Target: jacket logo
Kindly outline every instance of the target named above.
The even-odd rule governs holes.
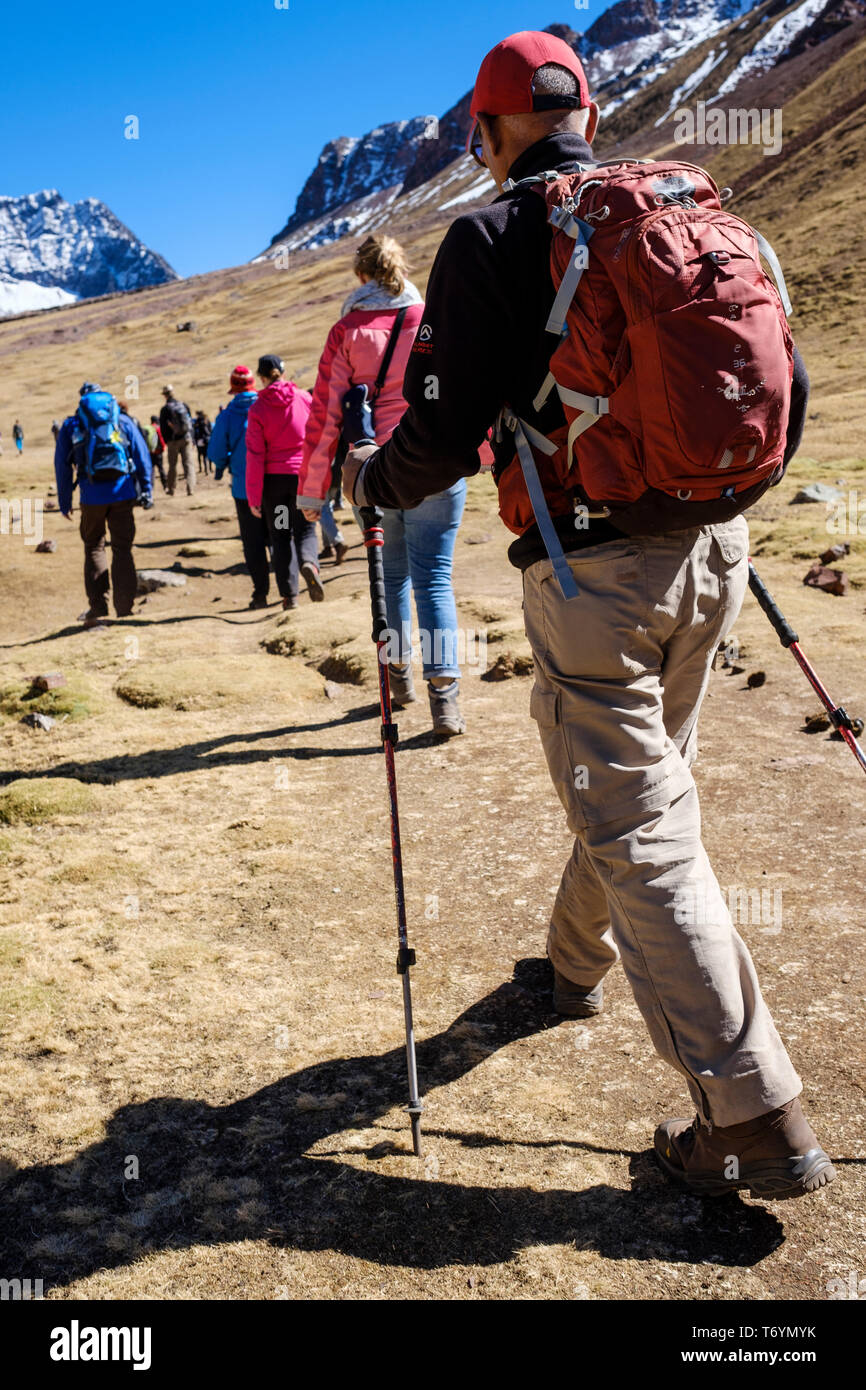
[[[418,336],[420,341],[430,341],[432,338],[432,329],[430,325],[425,323],[421,325]]]

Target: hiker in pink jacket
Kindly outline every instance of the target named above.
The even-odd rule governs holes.
[[[299,575],[303,575],[311,599],[317,603],[325,597],[319,576],[316,528],[297,506],[298,477],[302,460],[303,442],[311,405],[311,395],[283,378],[284,363],[277,355],[269,354],[258,359],[257,372],[263,386],[249,411],[246,438],[246,491],[251,513],[264,517],[272,550],[274,573],[285,610],[297,607]]]
[[[423,300],[406,273],[408,268],[401,246],[391,237],[377,234],[366,238],[354,256],[354,270],[361,283],[344,302],[341,317],[329,334],[320,363],[304,446],[298,502],[310,520],[320,515],[331,487],[332,467],[341,441],[343,395],[352,385],[365,384],[372,395],[393,331],[396,335],[384,382],[372,405],[376,442],[381,445],[390,438],[406,408],[402,381],[416,335],[423,341]],[[464,732],[465,724],[458,706],[459,677],[457,615],[451,580],[455,542],[464,507],[467,482],[462,477],[454,486],[408,510],[385,509],[383,564],[389,634],[387,643],[392,699],[397,708],[416,700],[411,665],[411,596],[414,592],[424,677],[427,682],[434,734],[446,738]]]

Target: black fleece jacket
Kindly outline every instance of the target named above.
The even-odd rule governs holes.
[[[408,508],[480,470],[478,450],[504,403],[546,435],[564,422],[561,405],[554,392],[540,413],[533,410],[532,401],[546,375],[556,339],[544,329],[554,293],[549,267],[551,233],[543,200],[530,189],[517,189],[454,221],[442,242],[429,279],[424,317],[411,352],[403,385],[408,407],[396,431],[369,461],[362,479],[367,502],[386,508]],[[508,172],[515,181],[551,168],[567,172],[594,159],[588,143],[577,133],[563,132],[547,136],[524,151]],[[808,395],[808,376],[797,351],[785,462],[792,457],[801,439]],[[621,533],[601,519],[578,531],[569,516],[554,519],[565,549],[574,549],[618,538]],[[510,561],[523,570],[546,554],[537,526],[533,526],[509,548]],[[496,477],[505,466],[517,467],[512,437],[508,434],[494,449]]]

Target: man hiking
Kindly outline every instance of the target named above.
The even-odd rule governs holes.
[[[208,458],[213,463],[215,481],[220,482],[226,469],[230,472],[232,496],[234,500],[245,562],[253,584],[253,591],[249,605],[249,609],[265,609],[268,605],[270,562],[269,558],[267,525],[261,515],[254,514],[247,499],[246,484],[246,436],[249,412],[257,397],[253,373],[245,364],[237,364],[231,374],[229,388],[230,402],[216,417],[208,445]]]
[[[20,422],[17,418],[13,425],[12,434],[17,450],[19,454],[23,453],[24,433]]]
[[[836,1176],[799,1106],[801,1084],[760,993],[753,962],[735,929],[701,841],[698,797],[692,774],[698,716],[714,651],[739,612],[747,580],[748,534],[737,486],[750,479],[763,434],[743,413],[770,397],[750,375],[752,304],[760,304],[767,336],[764,375],[783,382],[773,403],[778,436],[772,482],[800,443],[808,385],[802,363],[792,352],[779,297],[754,260],[754,233],[728,226],[731,251],[659,251],[651,267],[633,227],[673,210],[658,236],[701,236],[724,219],[712,181],[693,166],[596,170],[590,145],[599,121],[580,62],[566,43],[547,34],[526,32],[508,38],[486,56],[473,91],[471,149],[502,191],[489,206],[456,219],[441,245],[429,280],[425,313],[405,376],[406,413],[388,443],[354,450],[344,465],[344,485],[354,504],[406,509],[479,469],[478,446],[498,420],[494,471],[503,518],[517,535],[508,556],[523,573],[525,621],[536,667],[531,709],[575,843],[552,914],[548,939],[558,1012],[584,1018],[601,1012],[604,975],[619,956],[658,1053],[684,1076],[698,1113],[694,1121],[668,1120],[655,1131],[655,1151],[666,1174],[700,1194],[748,1188],[754,1196],[793,1197],[818,1189]],[[701,486],[714,500],[687,511],[693,488],[649,481],[652,412],[675,407],[662,388],[624,408],[621,398],[658,362],[682,378],[689,442],[696,451],[722,409],[733,433]],[[688,348],[688,335],[705,305],[715,324],[730,370],[704,380],[706,351]],[[666,292],[687,326],[660,357],[660,305]],[[671,428],[660,431],[660,457],[683,467]],[[691,294],[680,309],[678,274],[687,261]],[[640,298],[648,274],[662,278],[657,300]],[[712,195],[716,209],[702,221],[698,198]],[[736,293],[736,273],[752,276],[748,295]],[[637,327],[622,318],[638,300]],[[558,294],[552,252],[567,293]],[[584,272],[590,287],[582,297],[576,289]]]
[[[212,423],[203,410],[198,410],[193,419],[193,435],[198,458],[198,470],[207,474],[209,471],[208,444],[211,436],[212,428]]]
[[[164,491],[167,491],[167,483],[163,460],[165,449],[164,441],[159,426],[158,416],[152,414],[148,423],[140,426],[141,431],[149,450],[153,471],[158,474]]]
[[[131,614],[138,581],[132,553],[135,531],[134,506],[139,498],[147,509],[152,505],[152,470],[147,446],[133,419],[121,412],[114,397],[89,381],[81,386],[78,410],[62,422],[56,443],[54,463],[59,506],[63,515],[71,521],[73,489],[77,485],[80,490],[80,532],[85,548],[84,579],[89,608],[82,619],[85,627],[95,627],[108,615],[109,571],[105,540],[107,527],[111,543],[111,586],[116,614],[120,619]]]
[[[196,483],[196,473],[193,463],[193,425],[187,406],[175,398],[173,385],[167,384],[162,389],[164,403],[159,416],[159,427],[166,445],[168,466],[167,495],[173,496],[176,490],[178,460],[181,460],[188,497],[194,494]]]

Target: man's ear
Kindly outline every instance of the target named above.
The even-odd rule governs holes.
[[[595,135],[598,127],[600,114],[598,105],[592,101],[587,109],[588,113],[584,134],[586,140],[588,144],[592,144]]]
[[[479,113],[477,118],[480,130],[492,154],[497,157],[501,152],[502,144],[501,132],[495,117]]]

